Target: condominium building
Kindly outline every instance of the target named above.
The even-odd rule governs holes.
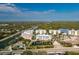
[[[68,34],[69,29],[59,29],[61,33],[65,33]]]
[[[52,36],[51,35],[43,34],[40,34],[36,35],[36,40],[51,40],[52,38]]]
[[[47,31],[43,29],[39,29],[34,31],[36,32],[34,33],[39,34],[46,34]]]
[[[24,31],[21,35],[21,37],[23,37],[25,39],[30,39],[31,41],[33,34],[33,30],[28,30]]]
[[[76,31],[78,36],[79,36],[79,30]]]
[[[34,30],[25,30],[24,32],[28,33],[29,34],[33,34]]]
[[[72,29],[71,31],[70,29],[68,34],[71,35],[77,35],[77,34],[76,30]]]
[[[51,34],[54,34],[55,35],[60,33],[60,30],[49,30],[50,35]]]

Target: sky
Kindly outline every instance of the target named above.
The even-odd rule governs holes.
[[[1,3],[0,6],[0,21],[79,21],[79,4],[77,3],[71,3],[73,4],[69,3]]]

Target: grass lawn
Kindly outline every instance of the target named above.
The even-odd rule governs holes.
[[[68,51],[64,54],[67,55],[79,55],[79,52],[71,52],[73,51],[69,52]]]

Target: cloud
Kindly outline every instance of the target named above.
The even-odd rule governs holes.
[[[33,11],[29,13],[26,13],[25,16],[29,19],[37,19],[41,21],[43,20],[46,21],[46,20],[51,21],[74,21],[79,20],[79,16],[77,15],[79,15],[79,11],[67,12],[55,12],[57,11],[51,12],[47,11],[37,12]]]
[[[27,9],[26,10],[23,14],[37,14],[35,15],[45,14],[54,13],[56,10],[53,9],[51,10],[39,11],[35,11]]]
[[[79,11],[73,11],[73,12],[58,12],[58,11],[56,11],[55,9],[44,10],[44,11],[34,11],[28,8],[18,8],[18,7],[17,8],[15,4],[0,4],[0,20],[2,20],[2,21],[4,20],[5,21],[5,20],[8,21],[9,20],[9,21],[21,21],[22,20],[22,21],[34,21],[35,20],[35,21],[53,21],[54,20],[54,21],[59,21],[64,19],[64,20],[75,19],[76,20],[77,19],[78,20],[79,19],[79,16],[78,15],[79,15]],[[3,20],[2,19],[3,19]]]
[[[9,13],[13,14],[11,13],[16,14],[21,13],[21,11],[17,8],[16,7],[14,4],[0,4],[0,13],[3,12],[3,14]]]

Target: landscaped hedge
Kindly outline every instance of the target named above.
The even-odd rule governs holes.
[[[70,51],[69,53],[68,51],[64,53],[66,54],[64,55],[79,55],[79,52],[74,52]]]
[[[50,41],[35,41],[37,42],[34,42],[31,44],[35,46],[36,45],[52,45],[52,42]]]
[[[38,45],[36,46],[30,46],[26,48],[29,49],[36,49],[47,48],[54,48],[54,46],[52,45]]]

